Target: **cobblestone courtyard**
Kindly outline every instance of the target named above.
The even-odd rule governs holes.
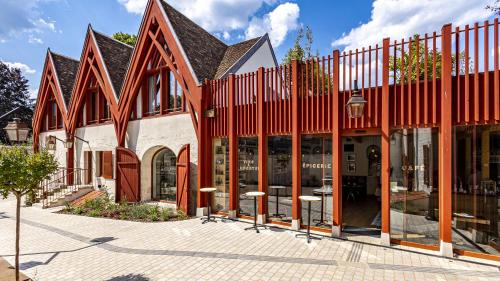
[[[304,239],[295,238],[296,232],[275,228],[264,230],[259,234],[244,230],[248,223],[231,221],[203,224],[197,219],[178,222],[156,223],[140,223],[57,214],[37,208],[22,208],[21,267],[24,273],[35,280],[331,280],[500,280],[499,263],[471,260],[445,259],[416,249],[387,248],[367,243],[327,238],[307,244]],[[0,201],[0,255],[13,264],[15,226],[15,202],[9,199]]]

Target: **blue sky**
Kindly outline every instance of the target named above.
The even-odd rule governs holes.
[[[313,0],[167,0],[172,5],[209,31],[228,43],[233,43],[268,32],[273,43],[279,62],[288,48],[292,45],[298,28],[309,24],[314,34],[314,49],[323,55],[329,54],[335,48],[340,50],[366,46],[380,42],[383,37],[400,38],[416,33],[431,32],[439,29],[444,24],[450,22],[461,25],[491,18],[491,13],[484,8],[492,0],[355,0],[351,1]],[[109,35],[118,31],[137,33],[147,0],[0,0],[0,60],[20,68],[30,81],[30,90],[35,97],[39,84],[46,51],[48,47],[56,52],[78,59],[81,54],[85,32],[89,23],[98,31]]]

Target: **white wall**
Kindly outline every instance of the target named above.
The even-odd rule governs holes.
[[[198,142],[191,118],[190,113],[183,113],[173,115],[129,121],[126,138],[126,147],[135,152],[141,161],[141,200],[146,201],[151,200],[151,162],[152,154],[163,147],[167,147],[173,151],[178,156],[180,149],[186,144],[190,144],[191,178],[191,203],[195,202],[196,186],[197,181],[196,172],[196,168],[198,157]]]
[[[66,167],[66,154],[67,150],[64,146],[64,142],[57,140],[56,143],[56,149],[53,151],[49,151],[49,153],[53,154],[57,160],[59,164],[58,166],[61,167]],[[46,138],[50,135],[54,136],[60,139],[61,140],[65,140],[66,138],[66,134],[64,129],[60,129],[62,130],[57,130],[53,131],[45,132],[40,133],[39,138],[39,145],[40,149],[42,149],[46,148]]]
[[[111,124],[99,125],[94,125],[78,128],[75,135],[90,142],[88,144],[77,139],[75,139],[75,145],[74,143],[75,153],[75,168],[84,168],[84,151],[92,151],[92,157],[93,161],[92,165],[93,171],[93,181],[94,187],[105,186],[110,194],[112,198],[114,198],[115,192],[115,167],[116,163],[115,159],[116,155],[115,149],[117,146],[117,141],[114,126],[111,122]],[[96,153],[98,151],[112,151],[113,155],[113,179],[105,179],[101,177],[96,177],[97,160]]]
[[[276,67],[272,51],[268,42],[264,42],[254,54],[237,70],[235,74],[239,74],[251,72],[256,71],[260,67],[268,68],[271,67]]]

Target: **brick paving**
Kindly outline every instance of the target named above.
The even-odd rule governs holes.
[[[500,280],[499,264],[475,259],[446,259],[426,251],[396,247],[388,248],[370,244],[370,238],[357,237],[357,242],[324,237],[321,241],[314,240],[308,245],[304,239],[295,238],[296,232],[278,228],[270,228],[259,233],[244,230],[248,223],[231,221],[203,224],[197,219],[176,222],[156,223],[141,223],[58,214],[36,208],[23,208],[22,213],[21,267],[24,273],[35,280],[332,280]],[[8,262],[13,263],[14,229],[14,202],[10,200],[0,201],[0,253]]]

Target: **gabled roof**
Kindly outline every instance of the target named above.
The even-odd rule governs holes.
[[[190,64],[199,83],[206,79],[216,79],[222,77],[227,71],[247,54],[263,37],[268,38],[266,35],[229,46],[224,43],[175,9],[163,0],[160,0],[161,4],[177,38]]]
[[[69,103],[71,98],[73,86],[74,86],[79,65],[79,61],[59,54],[53,52],[49,50],[51,56],[61,89],[64,102],[66,105],[66,107],[69,107]]]
[[[118,99],[119,97],[122,85],[124,81],[125,77],[132,54],[134,48],[114,39],[93,30],[92,30],[98,47],[114,88],[114,89]]]
[[[219,79],[251,49],[262,37],[256,38],[241,42],[227,47],[227,48],[214,76],[215,79]]]

